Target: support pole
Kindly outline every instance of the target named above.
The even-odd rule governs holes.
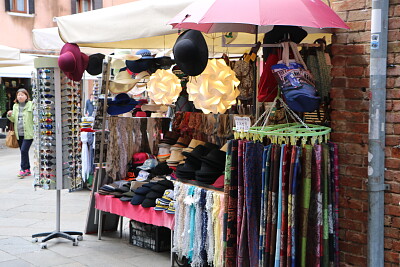
[[[384,267],[384,194],[385,186],[384,182],[385,158],[385,146],[386,86],[387,50],[388,20],[388,12],[389,0],[372,0],[371,32],[370,76],[370,86],[371,96],[369,110],[369,137],[368,160],[368,180],[369,202],[368,229],[368,266],[375,267]]]

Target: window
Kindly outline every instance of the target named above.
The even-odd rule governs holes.
[[[34,14],[34,0],[6,0],[5,3],[5,5],[6,11],[10,12],[28,14]]]
[[[76,3],[77,6],[76,7],[77,12],[80,13],[92,10],[92,1],[90,0],[77,0]]]
[[[71,14],[80,13],[93,10],[98,9],[103,7],[103,0],[71,0]]]

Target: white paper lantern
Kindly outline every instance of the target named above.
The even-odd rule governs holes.
[[[157,104],[170,104],[174,103],[177,99],[179,95],[182,90],[181,84],[179,78],[173,73],[171,69],[167,70],[162,69],[158,69],[157,71],[150,76],[150,80],[147,84],[147,89],[149,97]]]
[[[237,78],[235,72],[227,65],[223,59],[212,59],[208,61],[206,69],[198,76],[194,77],[191,81],[187,83],[187,91],[189,95],[189,100],[192,101],[197,109],[201,109],[205,114],[214,113],[223,113],[233,105],[236,103],[236,99],[240,92],[237,88],[240,82]]]

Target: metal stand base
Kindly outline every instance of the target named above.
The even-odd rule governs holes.
[[[83,238],[83,232],[69,231],[62,232],[56,231],[53,232],[49,232],[34,234],[32,235],[33,241],[34,242],[38,242],[38,237],[44,237],[41,241],[41,248],[43,249],[47,248],[47,244],[45,242],[52,239],[57,238],[64,238],[72,241],[73,246],[78,246],[78,241],[81,241]],[[77,237],[73,237],[73,235],[77,235]]]

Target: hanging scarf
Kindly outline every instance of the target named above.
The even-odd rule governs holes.
[[[213,192],[211,191],[207,191],[206,196],[206,206],[205,206],[207,214],[207,235],[206,244],[207,258],[207,262],[210,266],[213,263],[214,259],[214,230],[213,223],[214,219],[213,214]]]
[[[249,257],[250,266],[258,266],[258,250],[259,230],[260,208],[261,188],[260,188],[262,173],[262,165],[260,160],[253,160],[256,159],[262,159],[263,145],[260,143],[249,142],[245,144],[244,171],[244,179],[245,199],[247,222]]]

